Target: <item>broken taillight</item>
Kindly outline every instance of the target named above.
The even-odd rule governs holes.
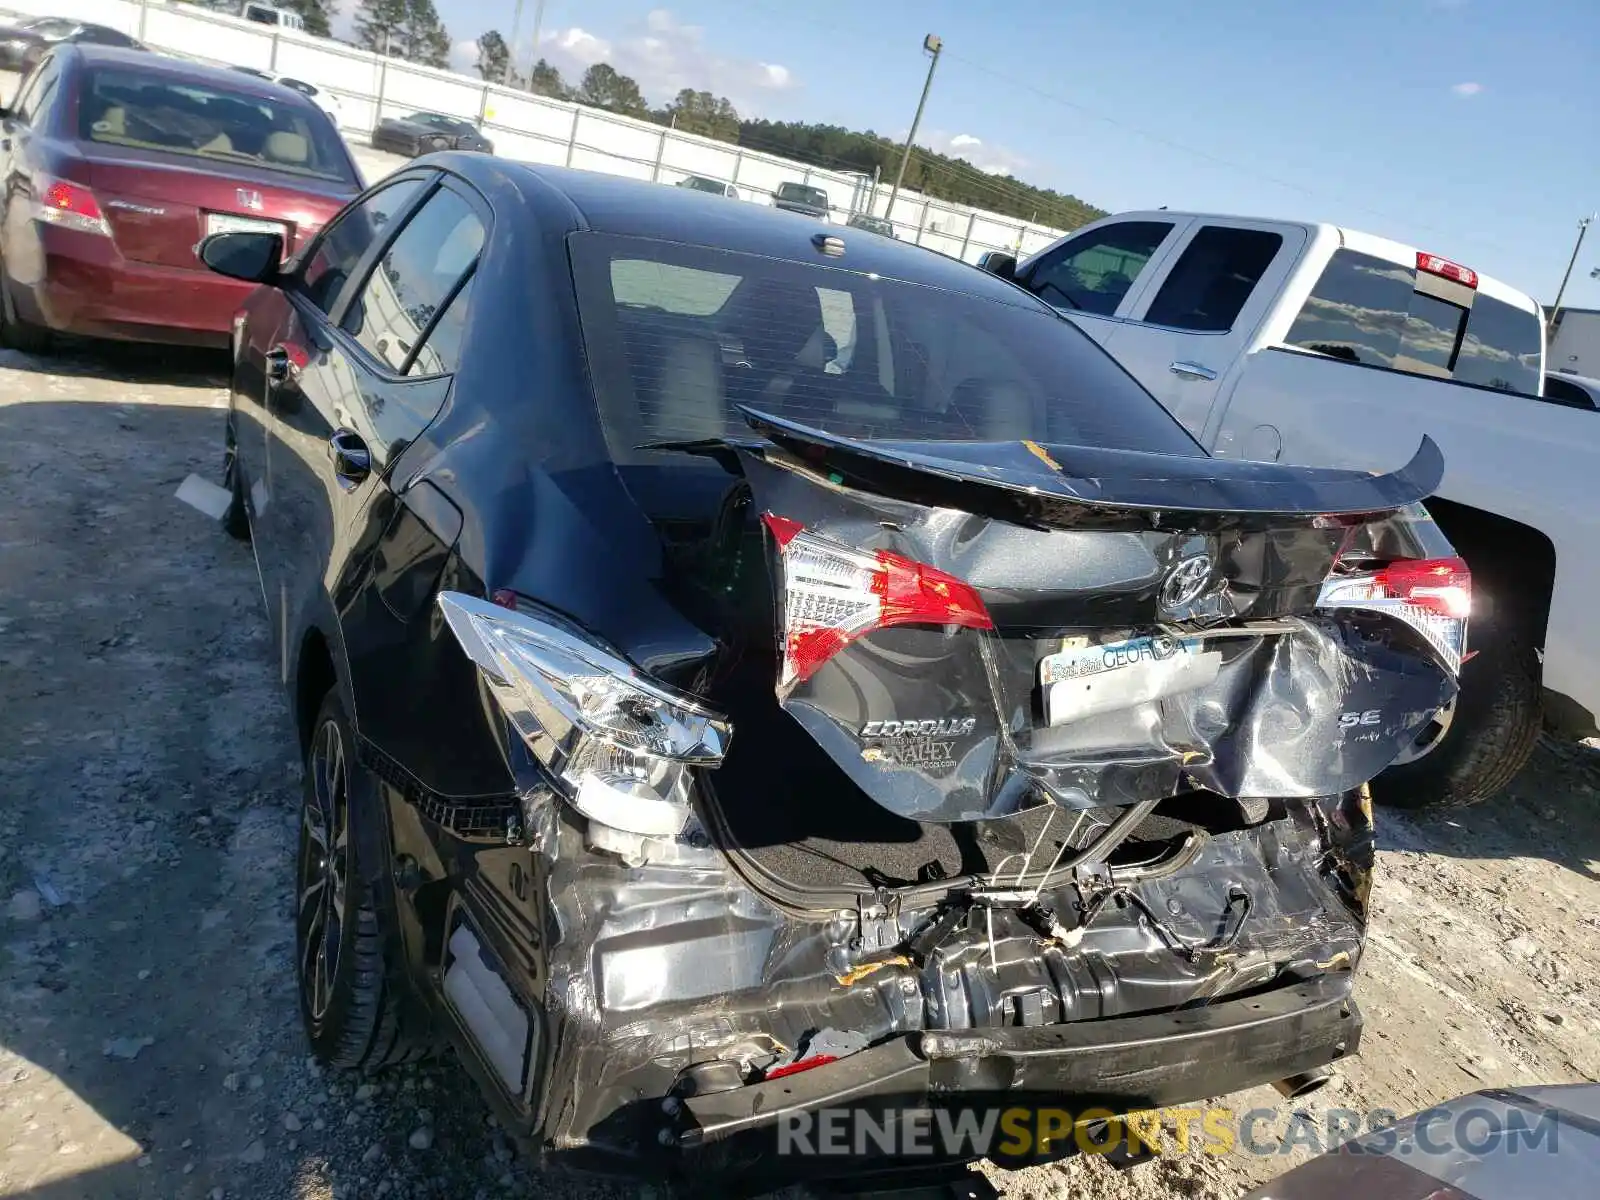
[[[551,773],[575,809],[599,824],[645,837],[676,837],[690,819],[691,768],[716,768],[722,761],[733,730],[727,720],[694,697],[650,677],[611,650],[537,606],[521,604],[513,591],[496,589],[490,602],[450,590],[438,593],[437,603],[445,622],[479,672],[485,686],[538,761]]]
[[[1324,582],[1317,607],[1366,609],[1393,615],[1423,635],[1453,672],[1459,670],[1465,647],[1467,622],[1471,609],[1471,573],[1465,561],[1458,557],[1392,561],[1375,569],[1332,575]]]
[[[781,684],[807,680],[831,658],[854,641],[880,628],[916,624],[993,629],[993,621],[975,589],[955,576],[890,551],[861,551],[809,532],[800,523],[767,512],[763,519],[781,553],[784,595],[784,656]]]

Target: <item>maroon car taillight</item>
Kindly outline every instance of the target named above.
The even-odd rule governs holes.
[[[49,224],[107,237],[111,236],[111,229],[93,192],[83,185],[45,175],[36,175],[34,179],[36,219]]]
[[[907,624],[954,626],[985,630],[995,626],[978,592],[956,576],[888,551],[865,552],[810,533],[800,523],[768,512],[763,519],[780,551],[785,595],[783,684],[807,680],[829,660],[854,641],[878,629]]]

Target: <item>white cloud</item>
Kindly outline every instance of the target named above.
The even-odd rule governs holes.
[[[1483,91],[1483,85],[1475,81],[1465,81],[1454,84],[1450,89],[1455,96],[1464,99],[1475,97]]]
[[[541,34],[537,56],[544,56],[574,84],[588,67],[604,61],[637,81],[648,99],[657,104],[669,100],[681,89],[707,90],[728,97],[742,113],[750,111],[763,95],[800,86],[792,70],[784,65],[721,55],[708,45],[703,27],[681,23],[668,9],[653,9],[625,35],[610,41],[576,26]],[[526,62],[530,56],[524,52],[518,60]]]
[[[1000,175],[1015,175],[1028,166],[1028,159],[1006,147],[986,142],[976,135],[969,133],[948,134],[942,131],[922,132],[918,139],[918,144],[951,157],[963,159],[986,173]],[[896,140],[904,140],[903,130]]]
[[[575,26],[564,30],[560,30],[541,38],[541,42],[548,43],[555,52],[569,58],[584,67],[609,59],[612,54],[612,47],[609,42],[579,27]]]

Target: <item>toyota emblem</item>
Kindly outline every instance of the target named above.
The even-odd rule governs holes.
[[[1161,586],[1158,598],[1162,609],[1173,610],[1184,608],[1202,595],[1211,579],[1214,564],[1208,554],[1201,553],[1184,558],[1171,568]]]
[[[263,200],[260,192],[251,189],[237,188],[237,202],[243,207],[251,210],[260,211],[263,207]]]

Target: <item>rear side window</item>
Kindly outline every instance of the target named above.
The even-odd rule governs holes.
[[[1414,271],[1378,258],[1345,250],[1336,251],[1285,339],[1288,345],[1367,365],[1394,369],[1413,293]]]
[[[1268,231],[1207,225],[1198,231],[1183,252],[1143,318],[1148,323],[1200,332],[1225,332],[1231,329],[1254,289],[1282,246],[1282,236]]]
[[[427,200],[394,239],[370,275],[359,297],[351,304],[340,325],[394,374],[438,374],[452,372],[458,364],[458,348],[465,321],[465,303],[456,304],[458,288],[474,265],[484,240],[484,227],[468,202],[453,192],[442,188]],[[440,322],[428,331],[437,313]]]
[[[364,255],[374,242],[386,232],[386,227],[411,201],[425,181],[414,177],[391,183],[342,211],[327,228],[309,252],[296,291],[324,312],[331,312],[345,283],[355,271]]]
[[[640,238],[581,232],[570,238],[585,347],[609,444],[616,462],[689,462],[639,448],[646,443],[727,436],[749,431],[736,406],[745,405],[849,437],[969,441],[1021,439],[1195,455],[1202,452],[1168,413],[1086,334],[1031,304],[1005,302],[830,267]]]
[[[1102,315],[1112,315],[1173,227],[1167,222],[1119,222],[1074,239],[1045,256],[1032,268],[1023,284],[1050,304]]]
[[[1336,251],[1289,333],[1285,344],[1360,363],[1530,395],[1538,395],[1541,332],[1537,316],[1478,293],[1471,296],[1470,307],[1416,289],[1417,275],[1413,269],[1351,250]]]
[[[1453,374],[1456,380],[1532,396],[1539,393],[1542,341],[1540,319],[1532,310],[1523,310],[1496,299],[1479,294],[1474,301]]]

